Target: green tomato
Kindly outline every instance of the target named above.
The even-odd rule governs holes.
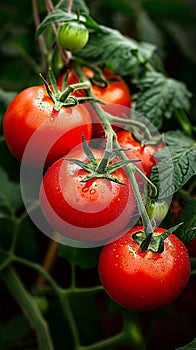
[[[156,221],[156,223],[160,223],[165,217],[167,214],[169,208],[168,204],[166,200],[160,200],[158,201],[149,201],[147,204],[146,208],[148,215]]]
[[[58,40],[62,48],[66,50],[73,51],[77,51],[81,49],[85,46],[87,42],[89,37],[89,33],[87,28],[86,28],[84,24],[77,22],[72,22],[74,21],[70,22],[66,22],[61,26],[60,27],[58,31]]]

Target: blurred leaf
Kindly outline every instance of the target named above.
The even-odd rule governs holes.
[[[20,224],[18,236],[17,243],[15,251],[17,255],[30,260],[36,260],[38,256],[38,251],[37,234],[38,232],[36,228],[33,224],[29,216],[25,216],[21,223]]]
[[[162,34],[160,30],[144,10],[140,10],[138,13],[137,20],[137,28],[138,34],[141,40],[144,41],[149,42],[159,47],[159,48],[163,46],[163,39]]]
[[[192,342],[182,347],[175,349],[178,350],[195,350],[196,348],[196,337]]]
[[[26,336],[31,332],[31,328],[29,324],[23,316],[15,316],[14,318],[7,322],[3,324],[0,324],[0,345],[1,349],[9,349],[13,348],[20,339],[25,337]]]
[[[191,93],[187,89],[184,83],[178,81],[167,77],[160,73],[156,72],[149,72],[137,83],[140,90],[139,97],[136,103],[136,110],[151,121],[158,129],[161,128],[164,117],[170,119],[175,109],[182,109],[186,111],[190,108],[190,101]]]
[[[21,195],[20,188],[19,184],[13,183],[13,182],[9,180],[7,173],[1,168],[0,169],[0,182],[1,186],[0,197],[0,208],[1,214],[6,213],[4,214],[9,214],[15,215],[17,210],[19,210],[23,205],[23,203]]]
[[[2,168],[9,176],[10,181],[17,182],[19,181],[20,167],[20,163],[10,152],[5,142],[3,134],[0,139],[0,146],[1,164],[0,169]],[[1,183],[0,185],[1,187]]]
[[[7,91],[3,90],[0,86],[0,110],[1,110],[3,104],[4,107],[8,107],[8,106],[15,96],[16,96],[17,92],[13,91]]]
[[[107,64],[115,72],[120,75],[127,75],[132,74],[136,72],[140,65],[145,65],[151,59],[155,49],[154,45],[144,42],[139,44],[139,43],[132,39],[124,36],[118,31],[104,26],[100,26],[100,31],[93,31],[90,35],[89,41],[85,47],[81,51],[76,52],[76,56],[78,56],[85,60],[98,64]]]
[[[165,21],[164,24],[167,32],[168,32],[179,48],[184,57],[188,58],[189,60],[195,64],[196,64],[196,58],[195,39],[193,31],[191,34],[191,28],[184,29],[183,27],[178,24],[174,22]]]
[[[159,20],[164,18],[170,18],[175,19],[179,21],[184,21],[185,19],[186,18],[190,16],[190,6],[188,1],[186,0],[164,0],[154,1],[144,0],[140,0],[141,4],[152,17],[153,15],[153,20],[161,21]]]
[[[152,169],[151,180],[155,185],[159,184],[159,174],[161,174],[161,183],[160,190],[159,194],[160,198],[170,196],[182,188],[192,176],[196,174],[196,147],[195,143],[193,139],[187,136],[181,131],[177,130],[178,131],[171,131],[167,132],[163,135],[163,139],[166,144],[168,149],[166,151],[164,148],[155,153],[155,156],[161,161]],[[168,164],[168,150],[170,152],[171,158],[173,165],[173,169]]]
[[[183,225],[180,226],[175,233],[184,243],[187,243],[192,240],[196,238],[196,198],[189,198],[185,203],[184,207],[183,208],[177,221],[177,223],[179,223],[183,222]]]
[[[80,13],[84,13],[89,14],[89,10],[87,6],[86,7],[86,3],[82,0],[74,0],[72,6],[72,10],[73,12],[77,12],[79,9]],[[68,4],[69,1],[67,0],[60,0],[59,3],[60,4],[57,4],[56,8],[60,8],[65,11],[67,10]]]
[[[96,266],[97,264],[98,257],[100,250],[99,248],[77,248],[60,245],[59,254],[62,257],[66,258],[70,263],[80,267],[80,268],[85,269],[92,268]]]

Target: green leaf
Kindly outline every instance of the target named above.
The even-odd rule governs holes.
[[[145,42],[139,43],[132,39],[124,36],[117,30],[112,29],[104,26],[100,26],[98,31],[92,31],[88,42],[86,46],[81,50],[75,53],[75,55],[80,57],[85,60],[98,64],[106,64],[115,72],[123,76],[124,75],[130,74],[136,71],[140,65],[145,65],[151,59],[153,54],[155,50],[155,46]]]
[[[13,182],[9,180],[7,173],[1,168],[0,169],[0,181],[1,185],[0,198],[0,209],[1,217],[5,216],[10,214],[15,215],[16,211],[22,207],[23,203],[21,195],[20,188],[19,184]]]
[[[74,12],[68,13],[60,9],[57,9],[53,11],[46,16],[37,29],[36,34],[36,36],[38,36],[43,33],[47,26],[52,24],[56,22],[60,22],[75,21],[79,18],[78,17],[77,13],[72,13]],[[91,28],[98,30],[99,29],[99,25],[87,14],[84,14],[84,13],[79,17],[80,21],[85,23],[86,27]]]
[[[163,135],[163,140],[167,145],[171,156],[172,164],[168,159],[168,151],[162,149],[155,153],[155,156],[160,160],[155,167],[153,167],[151,176],[151,180],[156,186],[160,187],[159,194],[160,198],[170,196],[182,188],[193,175],[196,174],[196,144],[193,139],[187,136],[181,131],[177,130],[178,131],[169,131]],[[161,175],[161,186],[159,186],[160,180],[160,173]]]
[[[14,342],[15,342],[26,336],[30,333],[31,329],[30,325],[29,324],[23,316],[17,316],[5,323],[0,325],[0,345],[2,346],[4,345],[5,346],[12,342],[14,347]]]
[[[179,223],[183,222],[183,224],[175,233],[184,243],[188,243],[191,240],[196,238],[196,198],[189,198],[185,203],[184,207],[183,208],[177,221]]]
[[[74,0],[72,6],[72,12],[75,12],[80,11],[80,13],[82,13],[89,14],[89,10],[84,1],[82,0]],[[56,7],[61,9],[65,11],[67,10],[68,4],[69,1],[67,0],[62,0],[59,2],[59,6],[58,7],[58,3]]]
[[[77,19],[77,15],[73,13],[67,13],[60,9],[57,9],[53,11],[46,16],[37,29],[36,34],[36,36],[38,36],[43,33],[47,26],[58,21],[59,22],[64,22]]]
[[[196,348],[196,337],[193,341],[186,345],[182,347],[175,349],[178,350],[195,350]]]
[[[138,99],[136,103],[136,110],[151,121],[158,129],[162,127],[163,118],[170,119],[175,109],[179,109],[188,110],[190,106],[189,98],[191,97],[191,93],[187,89],[184,83],[178,81],[167,77],[160,73],[156,72],[147,72],[143,79],[138,80],[138,85],[140,92]]]
[[[87,269],[92,268],[97,266],[98,254],[99,256],[100,249],[98,248],[75,248],[62,245],[60,245],[59,254],[62,257],[66,258],[70,263],[75,265],[78,266],[83,269]]]

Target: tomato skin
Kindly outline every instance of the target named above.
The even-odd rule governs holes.
[[[86,28],[84,24],[77,22],[67,22],[63,24],[59,27],[58,34],[58,40],[63,49],[71,51],[77,51],[83,48],[87,43],[89,37],[89,33],[87,28]]]
[[[165,240],[165,248],[163,253],[156,253],[149,250],[145,252],[141,251],[140,247],[132,238],[133,233],[143,230],[143,226],[137,226],[130,229],[122,236],[117,240],[109,244],[104,246],[100,254],[98,268],[101,282],[109,296],[117,303],[126,308],[141,311],[153,310],[164,306],[175,300],[185,287],[188,281],[190,273],[190,263],[187,250],[184,245],[175,235],[171,234]],[[162,228],[155,228],[155,234],[163,234],[166,230]]]
[[[101,87],[97,85],[93,84],[92,87],[92,92],[95,97],[100,100],[107,104],[105,105],[100,105],[104,111],[113,115],[117,117],[125,117],[129,112],[129,108],[131,108],[131,96],[130,91],[125,81],[121,77],[117,76],[112,72],[106,68],[103,70],[103,74],[106,79],[116,78],[116,81],[108,82],[107,87]],[[102,126],[98,118],[89,103],[88,108],[90,112],[93,123],[93,137],[104,137],[104,131]],[[67,85],[78,83],[78,79],[74,71],[70,71],[68,77]],[[87,78],[91,79],[93,76],[93,71],[86,67],[83,67],[83,70]],[[72,94],[75,96],[81,97],[85,96],[85,92],[82,90],[78,90]],[[63,79],[65,75],[61,75],[57,81],[59,86],[62,86]],[[115,125],[114,128],[116,130],[123,129],[119,125]],[[126,106],[128,108],[122,108]]]
[[[107,179],[96,178],[86,182],[81,181],[88,173],[73,162],[62,159],[59,159],[47,170],[42,183],[40,191],[40,201],[42,209],[46,217],[52,226],[63,235],[68,235],[71,239],[92,240],[107,239],[116,234],[126,226],[135,210],[136,204],[132,189],[126,174],[121,168],[113,173],[124,185],[118,184]],[[67,155],[72,158],[87,162],[87,157],[84,153],[85,152],[79,149]],[[101,151],[93,150],[95,157],[100,160],[103,154]]]
[[[147,177],[150,177],[151,172],[152,168],[156,163],[157,162],[154,156],[153,155],[156,151],[162,147],[163,147],[163,143],[155,147],[148,145],[143,146],[137,141],[133,138],[132,134],[128,131],[121,131],[117,132],[117,139],[121,147],[125,149],[129,149],[124,151],[129,159],[137,159],[141,161],[134,164],[145,173]]]
[[[90,140],[92,133],[92,125],[90,116],[86,108],[81,105],[74,107],[62,107],[59,112],[53,110],[54,104],[48,95],[44,85],[30,87],[20,92],[13,100],[8,107],[4,115],[3,126],[6,143],[11,152],[17,158],[32,166],[38,167],[43,165],[43,157],[47,158],[45,166],[47,166],[65,154],[71,149],[81,142],[82,133],[84,133],[86,140]],[[24,159],[23,155],[26,147],[31,137],[32,139],[29,152]]]

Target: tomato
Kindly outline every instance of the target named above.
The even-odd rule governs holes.
[[[88,141],[92,134],[92,125],[90,116],[87,110],[82,104],[75,107],[62,107],[58,113],[54,109],[54,103],[50,98],[45,87],[43,85],[30,87],[20,92],[9,105],[4,117],[3,126],[6,143],[11,152],[17,158],[32,166],[38,167],[43,165],[43,163],[46,159],[45,165],[47,166],[68,152],[74,147],[81,142],[82,133]],[[29,147],[27,149],[27,143]]]
[[[71,51],[77,51],[81,49],[86,45],[88,41],[89,35],[88,29],[85,26],[85,25],[79,22],[70,21],[65,23],[61,25],[58,31],[58,40],[63,49]]]
[[[92,87],[92,92],[94,96],[105,103],[107,105],[99,105],[107,112],[115,116],[122,117],[126,117],[126,114],[129,113],[129,108],[131,108],[131,95],[128,87],[125,81],[121,77],[117,76],[109,70],[105,68],[103,71],[103,74],[106,80],[109,79],[117,79],[113,81],[108,81],[107,87],[103,87],[93,84]],[[89,109],[93,123],[93,137],[101,137],[105,134],[102,126],[98,118],[90,105],[89,104]],[[78,82],[78,79],[74,71],[70,71],[67,83],[68,85],[73,84]],[[92,79],[94,74],[93,71],[86,67],[84,67],[83,70],[87,78]],[[72,94],[79,97],[85,96],[85,92],[81,90],[76,91]],[[57,80],[59,86],[61,86],[65,75],[63,75]],[[119,126],[115,126],[115,130],[119,130]],[[126,106],[128,108],[122,108]]]
[[[117,183],[105,178],[95,178],[83,183],[82,181],[88,172],[75,163],[66,159],[66,157],[77,159],[86,163],[89,163],[86,155],[82,149],[77,149],[66,156],[53,163],[44,176],[40,191],[40,199],[41,207],[45,216],[53,228],[69,238],[84,241],[96,241],[108,239],[116,235],[125,227],[132,217],[135,210],[136,204],[132,189],[127,176],[122,167],[111,174],[124,184]],[[103,156],[103,152],[96,150],[92,150],[96,160],[100,160]]]
[[[183,243],[174,235],[170,234],[164,241],[164,251],[161,253],[157,253],[150,250],[144,251],[140,249],[139,244],[134,241],[132,235],[143,230],[142,226],[132,228],[127,231],[117,240],[104,246],[100,253],[98,267],[100,279],[103,286],[110,297],[117,303],[126,308],[141,311],[157,309],[170,303],[178,297],[185,287],[188,281],[190,273],[190,263],[187,250]],[[163,234],[166,230],[162,228],[155,228],[155,235]]]
[[[148,145],[142,146],[141,143],[135,140],[132,135],[129,131],[121,131],[117,132],[117,139],[120,145],[123,149],[125,149],[125,153],[129,159],[137,159],[141,161],[134,164],[145,173],[147,177],[150,177],[151,172],[152,168],[156,163],[156,159],[153,155],[159,148],[163,147],[163,143],[155,147]]]
[[[164,219],[167,214],[169,207],[167,201],[162,199],[163,200],[155,201],[151,201],[147,202],[147,207],[146,207],[148,215],[154,219],[157,224],[158,222],[158,224]]]

